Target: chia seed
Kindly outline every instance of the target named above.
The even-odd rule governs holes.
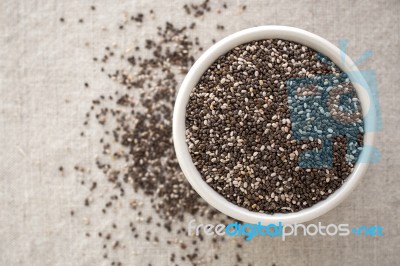
[[[128,44],[106,43],[100,47],[101,54],[90,55],[90,60],[104,75],[115,83],[106,94],[95,96],[89,104],[89,110],[84,113],[84,136],[97,139],[100,152],[94,158],[95,170],[78,164],[75,168],[75,173],[86,194],[82,199],[82,208],[76,211],[74,218],[84,217],[86,222],[95,213],[96,217],[90,220],[92,225],[84,222],[85,231],[92,230],[89,235],[98,235],[101,242],[100,253],[106,264],[121,265],[121,251],[127,247],[131,248],[128,233],[135,242],[145,242],[158,248],[162,245],[172,246],[161,250],[171,256],[174,246],[180,249],[179,256],[173,255],[176,265],[207,265],[211,263],[224,238],[207,238],[200,235],[197,242],[187,235],[185,217],[214,221],[222,215],[204,202],[191,187],[181,172],[174,152],[171,124],[175,97],[180,81],[194,62],[198,52],[203,49],[200,45],[211,45],[211,40],[201,41],[192,30],[197,26],[203,26],[208,21],[203,18],[212,10],[208,0],[194,4],[188,3],[182,13],[189,11],[190,15],[187,25],[176,26],[170,21],[155,25],[156,34],[143,41]],[[106,32],[131,35],[131,31],[140,33],[140,24],[145,23],[156,23],[154,11],[135,10],[135,13],[125,12],[123,21],[118,21],[112,25],[105,25],[101,30]],[[84,88],[93,88],[94,92],[99,89],[95,82],[82,81]],[[117,213],[124,208],[133,213],[128,217],[122,217]],[[211,253],[197,247],[210,245],[213,247]],[[104,227],[98,223],[99,217],[108,224]],[[94,46],[98,44],[87,41],[85,46]],[[163,233],[163,238],[156,237],[154,232]],[[80,27],[87,27],[89,23],[80,23]],[[102,8],[89,7],[94,11]]]

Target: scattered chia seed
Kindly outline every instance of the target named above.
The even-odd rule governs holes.
[[[282,213],[295,212],[309,207],[326,198],[340,187],[352,171],[355,164],[345,157],[356,160],[358,155],[356,151],[362,149],[363,133],[359,130],[350,130],[340,123],[330,124],[330,116],[336,116],[336,121],[357,124],[362,128],[361,110],[356,93],[346,74],[330,61],[324,58],[322,63],[319,54],[308,47],[292,42],[276,39],[256,41],[238,46],[222,56],[209,67],[191,93],[186,114],[186,140],[194,163],[205,181],[216,191],[232,203],[256,212],[269,213]],[[321,140],[332,142],[326,149],[333,155],[332,166],[323,168],[315,167],[299,167],[301,153],[306,159],[311,156],[307,151],[316,151],[324,148]],[[303,90],[299,87],[294,95],[288,95],[287,82],[308,79],[314,81],[326,76],[333,77],[323,83],[330,87],[307,88]],[[315,95],[316,91],[329,94],[331,111],[326,111],[322,106],[326,105],[321,97],[310,102],[305,95]],[[339,107],[342,95],[349,95],[347,102],[354,102],[355,110],[346,112]],[[298,126],[304,119],[306,127]],[[339,88],[335,95],[332,88]],[[315,110],[322,114],[316,115]]]
[[[203,201],[191,187],[182,173],[176,158],[172,142],[172,116],[175,97],[178,85],[194,62],[198,52],[203,49],[200,45],[211,45],[210,39],[203,42],[193,35],[193,29],[198,25],[205,25],[204,16],[211,11],[208,0],[198,4],[187,4],[183,11],[191,14],[187,25],[178,27],[168,21],[156,28],[157,33],[142,44],[136,43],[127,49],[119,44],[106,44],[102,54],[90,58],[108,78],[115,82],[115,88],[105,95],[99,95],[90,102],[89,111],[84,113],[83,125],[85,130],[102,134],[83,134],[92,137],[98,137],[98,142],[101,152],[95,158],[95,166],[105,175],[94,174],[94,170],[78,165],[74,167],[78,180],[88,194],[83,200],[83,208],[73,216],[78,218],[84,214],[84,225],[89,226],[89,215],[96,213],[96,219],[90,219],[93,227],[89,235],[98,235],[100,254],[108,265],[122,265],[121,252],[129,244],[121,237],[129,233],[135,242],[145,242],[149,245],[169,245],[165,252],[178,265],[206,265],[213,262],[215,253],[220,250],[219,244],[226,238],[206,238],[201,235],[195,240],[187,235],[185,217],[191,219],[195,217],[210,221],[214,221],[222,215]],[[147,23],[146,11],[132,15],[127,12],[125,21],[106,26],[101,30],[122,34],[124,28],[128,32],[139,31],[140,23]],[[122,218],[117,214],[119,209],[125,207],[132,212],[132,216]],[[99,231],[97,222],[99,213],[104,221],[109,221],[109,225],[104,227]],[[162,231],[167,239],[157,237],[150,229]],[[209,254],[198,247],[212,245],[213,252]],[[172,252],[175,246],[179,249],[179,257]],[[154,18],[154,11],[150,10],[149,17]],[[146,205],[152,207],[152,212],[142,206]],[[88,88],[90,83],[84,82],[84,86]]]

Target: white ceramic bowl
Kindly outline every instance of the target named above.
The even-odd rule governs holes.
[[[302,223],[321,216],[335,207],[349,195],[359,182],[366,171],[368,164],[357,162],[352,173],[341,187],[326,199],[310,207],[297,212],[281,214],[267,214],[249,211],[230,202],[211,188],[202,178],[192,161],[185,139],[185,116],[187,103],[191,92],[209,66],[221,56],[238,45],[256,40],[267,39],[280,39],[297,42],[320,52],[328,57],[348,75],[356,90],[360,100],[364,118],[368,112],[370,104],[369,96],[365,81],[351,59],[331,43],[321,37],[301,29],[283,26],[261,26],[240,31],[229,36],[216,43],[203,54],[190,69],[181,86],[176,99],[173,117],[173,139],[177,157],[181,168],[188,181],[201,197],[214,207],[223,213],[235,219],[248,223],[259,223],[265,224],[282,222],[284,224]],[[373,133],[364,133],[364,146],[373,144]],[[370,155],[371,149],[363,149],[359,158],[364,158],[362,162],[367,162]],[[365,127],[369,129],[370,123],[374,123],[375,119],[364,119]]]

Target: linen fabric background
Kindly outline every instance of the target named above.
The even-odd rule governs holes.
[[[110,265],[103,258],[101,239],[95,236],[85,237],[86,232],[100,230],[109,225],[110,221],[102,217],[100,212],[92,208],[85,209],[82,202],[90,193],[80,185],[80,179],[72,169],[75,164],[93,165],[94,157],[101,151],[98,142],[102,129],[91,128],[87,137],[80,137],[85,113],[89,110],[92,99],[118,85],[104,75],[92,58],[101,54],[105,46],[116,43],[123,47],[130,47],[168,20],[175,24],[189,25],[192,17],[185,16],[182,7],[185,2],[176,0],[162,1],[43,1],[1,0],[0,5],[0,159],[0,265]],[[242,257],[256,265],[399,265],[400,230],[399,223],[400,188],[398,147],[400,143],[399,125],[400,67],[399,39],[400,33],[400,0],[336,1],[238,0],[226,2],[229,8],[222,16],[210,15],[199,24],[195,31],[206,48],[210,46],[212,37],[217,40],[236,31],[253,26],[277,24],[299,27],[317,34],[336,44],[342,37],[349,40],[348,54],[354,61],[369,48],[373,51],[373,56],[361,65],[360,69],[373,69],[377,73],[383,128],[376,138],[376,146],[382,153],[381,162],[371,166],[359,186],[339,207],[311,222],[334,223],[347,223],[351,225],[381,225],[384,229],[384,237],[292,237],[283,242],[279,239],[259,237],[243,244]],[[179,259],[179,248],[136,241],[128,234],[120,234],[127,246],[114,254],[128,265],[144,265],[151,261],[153,265],[169,265],[169,251],[175,251]],[[124,12],[134,13],[154,9],[157,18],[148,21],[135,31],[118,31],[117,24],[123,21]],[[219,250],[220,260],[213,265],[233,265],[236,261],[229,248]],[[99,191],[107,189],[106,181],[95,167],[89,167],[92,175],[99,178]],[[133,215],[127,209],[114,214],[119,220]],[[211,1],[211,7],[221,6],[224,1]],[[225,25],[225,31],[216,31],[216,24]],[[172,237],[161,230],[160,239]],[[240,5],[248,5],[245,12],[239,13]],[[58,170],[61,165],[65,168],[63,176]],[[71,217],[70,210],[76,211],[76,217]],[[91,5],[97,6],[95,12],[90,9]],[[64,24],[59,21],[60,17],[66,18]],[[92,224],[86,217],[98,221]],[[212,247],[204,246],[200,249],[208,250]],[[89,88],[84,87],[84,82],[89,82]],[[81,17],[85,23],[77,23]]]

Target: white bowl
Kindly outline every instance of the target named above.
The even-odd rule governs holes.
[[[334,208],[348,196],[360,181],[367,169],[367,162],[372,149],[363,149],[359,158],[364,158],[362,163],[358,160],[352,173],[346,180],[343,185],[326,199],[308,208],[292,213],[285,213],[267,214],[251,211],[230,202],[210,187],[202,178],[192,161],[185,138],[185,116],[187,103],[191,92],[209,66],[221,56],[238,45],[256,40],[267,39],[280,39],[297,42],[320,52],[328,57],[348,75],[356,90],[361,103],[364,118],[369,110],[370,102],[368,90],[365,86],[366,82],[350,58],[331,43],[321,37],[304,30],[292,27],[280,26],[261,26],[240,31],[229,36],[218,42],[210,48],[197,60],[188,73],[181,86],[176,99],[173,117],[173,138],[176,154],[181,168],[188,181],[201,197],[218,210],[234,219],[253,224],[260,222],[264,224],[277,223],[290,224],[306,222],[322,215]],[[373,144],[374,133],[367,131],[364,135],[364,146]],[[365,128],[370,128],[371,124],[375,122],[375,118],[364,120]]]

